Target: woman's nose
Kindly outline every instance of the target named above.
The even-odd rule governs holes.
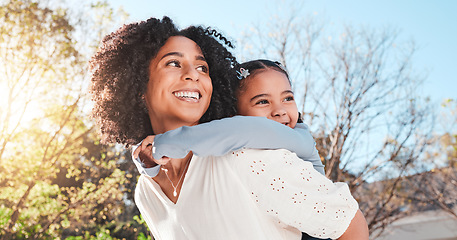
[[[198,81],[199,76],[199,72],[192,66],[188,66],[184,68],[184,72],[183,77],[185,80]]]

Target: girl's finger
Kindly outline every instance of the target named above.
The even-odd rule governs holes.
[[[142,142],[141,146],[141,150],[143,150],[147,148],[147,146],[151,145],[154,141],[155,135],[150,135],[146,137]]]

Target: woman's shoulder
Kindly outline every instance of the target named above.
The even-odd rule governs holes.
[[[267,150],[253,149],[241,149],[233,152],[226,157],[227,161],[232,162],[232,166],[242,175],[249,174],[254,174],[254,176],[263,175],[281,175],[288,174],[290,170],[295,171],[300,167],[300,170],[309,172],[314,170],[312,164],[309,162],[301,160],[296,154],[286,149]]]
[[[284,161],[287,159],[294,159],[298,161],[303,162],[296,154],[296,153],[290,151],[286,149],[245,149],[247,148],[243,149],[232,152],[230,157],[240,159],[246,159],[251,161],[255,161],[255,158],[259,160],[263,159],[266,161]]]
[[[298,158],[296,154],[284,149],[272,150],[264,150],[244,149],[231,153],[237,174],[246,191],[259,208],[278,221],[288,224],[312,235],[324,238],[330,237],[336,238],[344,232],[358,208],[358,204],[352,196],[347,185],[343,183],[333,183],[314,169],[311,163]]]
[[[198,165],[198,169],[205,169],[209,168],[216,169],[225,169],[226,172],[232,172],[240,178],[263,177],[281,175],[286,175],[290,173],[290,171],[297,171],[296,167],[303,171],[314,172],[314,169],[311,163],[300,159],[295,153],[285,149],[278,149],[274,150],[266,149],[250,149],[244,148],[239,150],[234,151],[222,156],[215,156],[197,157],[195,165]]]
[[[234,155],[238,154],[238,156],[245,155],[243,156],[262,155],[275,155],[273,156],[280,155],[289,155],[291,154],[296,156],[296,154],[286,149],[256,149],[244,148],[236,151],[234,151],[230,154]]]

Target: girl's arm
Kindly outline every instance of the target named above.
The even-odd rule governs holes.
[[[198,156],[221,156],[231,152],[242,148],[265,149],[286,149],[297,154],[301,159],[312,162],[314,167],[323,174],[323,166],[316,149],[314,140],[308,128],[305,124],[297,124],[296,128],[294,129],[263,117],[243,116],[236,116],[234,117],[221,119],[190,127],[185,126],[156,136],[154,140],[153,151],[153,158],[159,159],[165,156],[172,158],[184,158],[190,150]]]
[[[302,159],[311,162],[318,172],[324,174],[324,168],[317,151],[314,140],[308,128],[305,124],[299,124],[293,129],[284,125],[263,117],[243,116],[236,116],[234,117],[221,119],[190,127],[184,126],[155,136],[152,150],[154,159],[160,159],[165,156],[171,158],[184,158],[190,150],[198,156],[221,156],[231,152],[242,148],[265,149],[286,149],[295,153]],[[152,168],[146,169],[138,157],[136,160],[136,165],[141,173],[149,172],[157,174],[159,166]],[[153,177],[154,175],[147,174]]]
[[[135,157],[135,152],[141,145],[144,140],[136,145],[132,146],[131,153],[132,153],[131,157],[139,172],[141,174],[147,175],[151,177],[155,177],[159,173],[160,167],[160,165],[157,165],[150,156],[150,155],[144,153],[147,151],[142,151],[136,154],[136,156]],[[145,160],[146,161],[142,161],[141,159]],[[147,163],[149,164],[145,164],[145,162]]]

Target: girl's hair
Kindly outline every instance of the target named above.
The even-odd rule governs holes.
[[[248,80],[254,76],[259,73],[271,69],[283,73],[286,77],[290,84],[291,84],[288,73],[284,67],[280,62],[262,59],[257,59],[259,60],[254,60],[242,63],[243,64],[238,65],[237,70],[238,77],[239,81],[238,87],[236,91],[237,97],[245,90]],[[298,120],[299,124],[303,122],[300,111]],[[248,71],[249,73],[247,76],[243,75],[242,71]]]
[[[277,71],[285,74],[290,84],[290,80],[287,72],[283,66],[279,62],[262,59],[257,59],[259,60],[254,60],[242,63],[237,67],[238,75],[238,79],[240,79],[237,92],[238,94],[243,91],[245,90],[246,83],[248,79],[254,76],[259,73],[269,69],[275,70]],[[241,70],[242,68],[245,72],[246,70],[250,73],[249,74],[248,76],[242,76]]]
[[[199,122],[206,122],[212,120],[235,115],[236,111],[236,99],[234,95],[237,85],[236,80],[236,73],[233,67],[236,63],[235,59],[225,46],[226,45],[231,47],[231,43],[214,30],[206,29],[200,26],[193,26],[179,31],[170,18],[164,16],[162,20],[153,18],[137,23],[125,25],[116,31],[104,37],[98,52],[90,59],[91,81],[90,91],[94,104],[92,115],[100,126],[103,143],[120,143],[125,145],[136,144],[149,135],[154,134],[144,99],[144,96],[149,78],[149,66],[150,62],[169,38],[173,36],[184,36],[194,41],[199,46],[209,66],[213,88],[213,92],[209,108]]]

